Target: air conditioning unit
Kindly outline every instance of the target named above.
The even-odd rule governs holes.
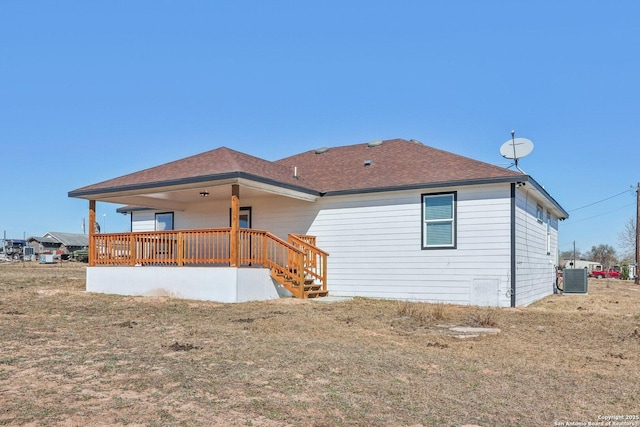
[[[587,282],[587,269],[563,269],[563,294],[587,294],[588,287]]]

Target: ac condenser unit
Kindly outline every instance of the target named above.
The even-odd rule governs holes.
[[[582,294],[587,294],[588,287],[587,282],[587,269],[563,269],[563,293]]]

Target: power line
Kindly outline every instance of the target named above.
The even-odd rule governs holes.
[[[584,218],[578,220],[572,221],[570,219],[568,220],[572,222],[569,222],[563,225],[564,226],[572,225],[576,223],[588,220],[602,216],[621,210],[630,206],[635,206],[636,204],[634,201],[633,203],[625,205],[616,209],[610,210],[606,212],[596,215],[590,217]],[[616,196],[611,196],[614,197]]]
[[[594,205],[611,199],[619,196],[626,193],[630,192],[635,189],[631,188],[622,192],[606,198],[577,208],[567,211],[569,212],[573,212],[584,208],[589,207]]]

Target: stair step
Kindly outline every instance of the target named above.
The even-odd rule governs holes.
[[[315,291],[311,291],[305,292],[306,297],[308,298],[323,297],[328,296],[329,292],[325,290],[313,290]]]
[[[283,272],[273,271],[272,276],[274,279],[286,288],[297,298],[312,298],[328,296],[328,291],[322,289],[322,284],[317,284],[313,278],[305,278],[303,286],[301,291],[300,286],[295,283],[297,276]]]

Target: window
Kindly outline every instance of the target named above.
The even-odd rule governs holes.
[[[543,222],[543,209],[541,205],[537,205],[536,210],[536,217],[538,222],[541,223]]]
[[[174,216],[173,212],[167,212],[163,213],[155,213],[155,231],[174,230]]]
[[[422,240],[423,249],[440,248],[455,248],[456,244],[456,204],[457,192],[447,193],[428,194],[422,195],[423,199],[422,208],[423,211]]]
[[[239,207],[239,228],[252,228],[252,221],[251,219],[252,207]],[[229,227],[233,226],[232,225],[232,210],[233,209],[229,208]]]

